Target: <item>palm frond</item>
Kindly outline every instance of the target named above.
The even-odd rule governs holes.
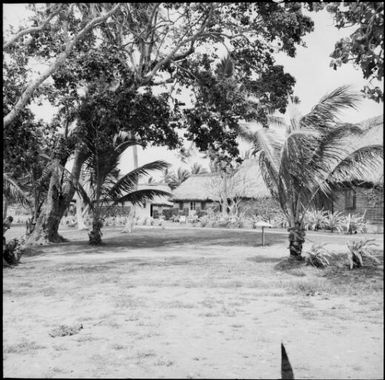
[[[136,204],[143,206],[145,202],[149,200],[153,200],[154,198],[159,196],[163,196],[167,197],[172,195],[172,194],[166,191],[153,189],[141,189],[143,190],[138,190],[132,191],[129,193],[115,200],[113,204],[115,205],[121,203],[126,202],[130,202],[135,205]]]
[[[328,178],[328,181],[343,182],[351,182],[358,179],[365,180],[365,178],[373,178],[373,175],[383,171],[383,146],[379,144],[361,147],[355,150],[337,164],[331,172]]]
[[[274,126],[278,127],[279,128],[288,128],[288,126],[284,118],[280,116],[271,115],[267,115],[267,120],[269,127]]]
[[[309,113],[301,118],[300,123],[301,128],[305,127],[309,128],[324,129],[330,128],[338,119],[341,112],[350,108],[356,109],[358,102],[362,99],[362,95],[356,92],[352,91],[351,87],[346,85],[339,87],[323,97],[317,105],[315,105]]]
[[[234,70],[234,66],[231,58],[228,54],[227,56],[222,58],[220,62],[217,66],[218,72],[222,77],[229,78],[233,76]]]
[[[281,151],[283,143],[282,139],[272,130],[263,128],[257,130],[254,134],[254,142],[255,153],[262,151],[264,152],[264,159],[269,161],[269,165],[274,172],[276,177],[278,176],[279,170]]]
[[[3,194],[4,196],[22,204],[23,206],[30,205],[30,200],[27,193],[23,190],[17,182],[16,180],[6,173],[3,173]]]
[[[159,170],[163,170],[169,167],[169,163],[159,160],[158,161],[154,161],[150,163],[145,164],[131,171],[118,180],[109,190],[108,193],[110,198],[113,199],[120,197],[123,192],[130,192],[136,187],[139,177],[144,175],[148,175],[150,171]]]

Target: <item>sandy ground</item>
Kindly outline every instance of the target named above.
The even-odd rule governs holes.
[[[288,255],[286,234],[267,234],[267,246],[261,247],[255,232],[210,231],[194,229],[167,230],[137,228],[133,235],[123,234],[118,230],[106,229],[104,233],[105,245],[97,248],[87,246],[87,232],[64,231],[63,235],[72,241],[68,243],[41,247],[32,256],[24,256],[19,267],[3,269],[3,368],[5,377],[91,378],[280,378],[280,342],[284,342],[297,379],[383,379],[383,269],[355,271],[354,277],[333,278],[309,267],[289,273],[277,269],[277,264]],[[62,324],[73,325],[81,322],[84,328],[73,336],[51,337],[48,332]],[[330,237],[330,249],[343,252],[347,238]],[[309,236],[312,241],[325,241],[325,237]],[[377,235],[377,240],[382,248],[382,236]]]

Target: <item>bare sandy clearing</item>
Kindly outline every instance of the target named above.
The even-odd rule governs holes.
[[[34,256],[24,258],[17,268],[4,270],[3,322],[4,330],[4,377],[87,377],[204,378],[280,378],[280,342],[284,341],[297,378],[383,378],[383,302],[382,269],[371,271],[363,278],[321,277],[317,271],[310,268],[291,274],[275,267],[286,254],[287,238],[278,234],[268,236],[269,246],[259,247],[254,234],[246,232],[187,230],[174,231],[138,229],[133,235],[125,235],[116,230],[104,231],[105,246],[94,248],[87,246],[85,232],[64,233],[75,242],[39,248]],[[82,323],[84,328],[76,335],[52,338],[48,331],[63,324],[71,325]],[[334,240],[333,250],[343,250],[343,246]],[[306,296],[309,289],[317,290],[314,296]]]

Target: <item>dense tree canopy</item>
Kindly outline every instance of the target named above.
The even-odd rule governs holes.
[[[72,178],[77,181],[87,154],[82,149],[82,142],[76,133],[69,133],[74,125],[86,129],[95,123],[103,127],[109,136],[124,131],[145,144],[165,145],[171,148],[178,146],[181,135],[177,130],[184,127],[185,136],[203,151],[211,150],[215,154],[222,154],[230,160],[239,155],[236,140],[238,123],[242,116],[264,121],[267,112],[277,109],[283,111],[295,80],[274,62],[273,53],[281,51],[294,57],[297,44],[303,44],[302,38],[313,29],[313,21],[303,14],[301,3],[267,3],[86,3],[28,4],[33,13],[31,25],[20,28],[4,45],[6,59],[19,60],[19,69],[26,72],[22,82],[9,80],[6,84],[9,94],[14,87],[18,91],[8,98],[4,121],[5,127],[13,126],[31,101],[43,95],[52,104],[58,107],[57,119],[52,125],[58,127],[62,135],[51,154],[55,163],[63,166],[73,154]],[[62,187],[58,182],[62,176],[51,177],[48,198],[60,191],[55,199],[48,200],[40,224],[58,226],[58,222],[73,196],[74,186]],[[222,55],[221,46],[229,50],[235,78],[229,78],[214,71]],[[182,89],[192,94],[193,100],[190,109],[181,110]],[[37,63],[46,64],[42,73],[27,73],[28,67]],[[250,94],[255,100],[251,108],[246,99]],[[51,232],[44,235],[54,237],[55,233]],[[54,208],[55,215],[50,214]]]

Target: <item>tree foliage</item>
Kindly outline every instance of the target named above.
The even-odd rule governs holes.
[[[362,91],[369,98],[378,102],[383,101],[383,92],[381,88],[373,83],[374,80],[382,81],[384,72],[383,70],[384,60],[384,6],[383,2],[368,2],[356,1],[358,2],[336,3],[329,3],[326,8],[334,17],[335,26],[339,29],[353,27],[354,31],[349,36],[338,41],[331,55],[332,58],[331,65],[335,70],[343,64],[351,62],[362,70],[363,77],[369,80],[369,84],[364,87]]]

